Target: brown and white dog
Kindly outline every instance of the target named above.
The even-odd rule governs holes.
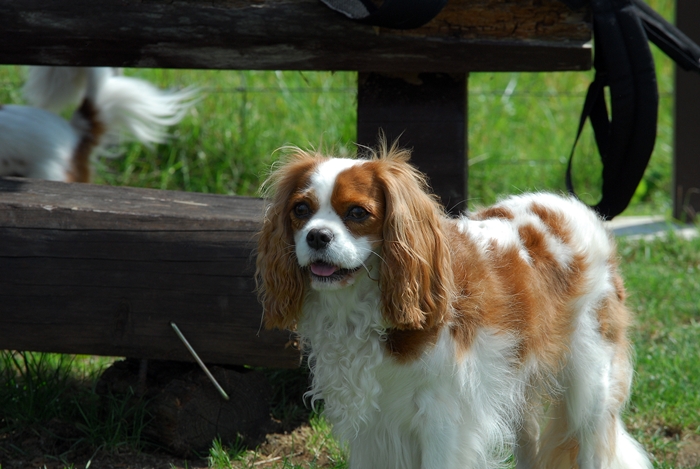
[[[24,96],[34,106],[0,105],[0,176],[16,176],[70,182],[89,182],[92,176],[91,158],[103,153],[106,146],[133,139],[147,145],[166,141],[166,127],[178,123],[196,100],[197,91],[191,88],[173,92],[160,90],[148,82],[137,78],[122,76],[110,68],[58,67],[37,67],[29,67],[28,80],[24,88]],[[68,106],[80,103],[68,121],[56,113]]]
[[[311,400],[324,400],[324,411],[338,438],[349,443],[351,469],[435,469],[500,467],[514,451],[518,468],[651,468],[646,452],[626,431],[619,415],[628,397],[633,373],[627,336],[630,314],[624,303],[625,293],[617,268],[615,244],[597,216],[576,199],[540,193],[510,197],[490,208],[451,220],[427,190],[426,178],[408,163],[409,152],[383,146],[363,159],[332,158],[298,149],[268,178],[269,203],[259,240],[256,274],[266,327],[297,330],[307,348],[313,375]]]

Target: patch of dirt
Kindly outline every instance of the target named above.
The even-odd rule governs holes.
[[[681,468],[693,468],[700,467],[700,435],[696,434],[691,434],[684,437],[679,445],[679,451],[676,460],[676,467]]]
[[[22,431],[18,434],[0,436],[0,459],[3,469],[63,469],[67,467],[83,468],[87,467],[101,469],[205,469],[209,467],[206,455],[198,458],[182,459],[154,448],[144,451],[138,451],[126,448],[115,451],[96,450],[86,445],[78,445],[72,448],[61,447],[61,443],[68,434],[35,428]],[[319,468],[329,467],[333,462],[322,442],[317,442],[309,425],[303,424],[289,433],[275,433],[267,435],[266,441],[255,450],[246,452],[240,463],[233,462],[233,468],[250,466],[266,468],[281,467],[285,460],[295,464],[306,466],[312,463]],[[55,430],[61,427],[67,432],[71,432],[69,423],[53,422],[48,426]]]
[[[58,461],[52,457],[40,456],[28,461],[21,461],[11,460],[3,464],[2,468],[33,469],[63,469],[67,467],[83,468],[87,467],[101,469],[172,469],[176,468],[199,469],[206,469],[208,466],[205,460],[195,461],[186,461],[173,458],[167,455],[140,453],[127,451],[114,453],[104,453],[98,452],[90,457],[78,459],[71,459],[64,462]]]
[[[646,435],[640,442],[646,447],[644,439],[650,445],[646,448],[652,452],[652,460],[669,464],[675,469],[700,469],[700,434],[696,433],[691,430],[675,425],[670,425],[660,420],[656,420],[650,423],[636,420],[629,425],[630,429],[640,430]]]
[[[207,451],[179,456],[165,448],[157,439],[151,439],[141,451],[125,445],[112,450],[98,448],[86,440],[85,433],[76,423],[54,419],[50,421],[0,434],[0,468],[5,469],[61,469],[72,467],[76,469],[90,468],[103,469],[205,469],[209,467]],[[275,430],[269,429],[262,442],[244,453],[240,462],[233,462],[233,469],[248,467],[281,468],[285,460],[306,467],[313,462],[317,468],[332,467],[332,453],[337,451],[329,452],[326,445],[333,442],[319,441],[321,437],[310,428],[309,421],[309,409],[305,407],[303,395],[308,386],[308,372],[301,370],[280,370],[267,373],[272,386],[271,411],[275,424]],[[110,391],[119,393],[119,379],[110,379]],[[136,387],[137,383],[126,382],[123,393],[130,387]],[[123,370],[117,365],[111,373]],[[159,370],[156,365],[150,368],[154,373]],[[0,412],[0,429],[4,422]],[[98,394],[104,394],[105,390],[98,389]],[[105,379],[98,384],[104,387]],[[148,396],[148,385],[144,394]]]
[[[323,442],[319,442],[309,424],[304,424],[290,432],[267,435],[266,441],[254,451],[249,451],[240,463],[240,467],[256,467],[271,468],[282,467],[285,461],[305,467],[312,465],[317,468],[334,467],[333,460]],[[239,467],[235,463],[234,468]]]

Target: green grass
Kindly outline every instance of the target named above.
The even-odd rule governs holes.
[[[217,438],[212,443],[207,460],[209,467],[220,469],[231,469],[235,463],[244,459],[245,453],[245,448],[239,441],[232,445],[226,445],[222,444],[221,440]]]
[[[174,131],[172,144],[160,146],[155,153],[136,145],[128,146],[122,159],[104,160],[96,182],[117,185],[129,185],[203,192],[251,195],[255,194],[263,176],[275,157],[274,151],[282,145],[292,144],[305,147],[326,142],[348,146],[354,137],[354,74],[280,72],[133,70],[131,74],[149,79],[165,87],[202,86],[203,99]]]
[[[110,452],[118,451],[122,448],[143,449],[144,443],[141,433],[149,418],[145,408],[145,403],[134,397],[133,392],[121,396],[96,394],[94,388],[101,372],[111,360],[106,358],[28,352],[0,351],[0,435],[13,438],[18,442],[47,441],[52,449],[48,459],[67,462],[79,450],[89,448],[94,451],[104,450]],[[32,453],[23,444],[0,445],[0,460]]]
[[[693,434],[700,435],[700,375],[697,371],[700,366],[700,239],[685,241],[672,237],[648,241],[620,242],[623,272],[630,295],[629,304],[637,314],[633,337],[636,355],[636,375],[629,415],[630,422],[647,448],[660,458],[669,459],[656,467],[673,467],[681,440]]]

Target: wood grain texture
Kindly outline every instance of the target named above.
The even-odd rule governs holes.
[[[491,71],[579,70],[591,68],[590,40],[591,29],[586,10],[574,11],[558,0],[451,0],[443,12],[426,26],[410,31],[382,29],[354,23],[316,0],[99,0],[0,0],[0,64],[25,64],[178,68],[397,71],[448,72]]]
[[[205,362],[293,368],[299,364],[299,352],[290,346],[290,333],[260,330],[261,310],[253,290],[254,238],[262,220],[263,200],[252,198],[50,182],[9,178],[0,181],[0,349],[10,349],[192,361],[190,356],[169,325],[175,322]]]

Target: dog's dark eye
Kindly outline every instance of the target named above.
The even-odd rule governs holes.
[[[364,208],[357,206],[350,208],[347,214],[346,218],[350,220],[357,221],[362,221],[368,217],[369,213]]]
[[[301,202],[301,203],[296,204],[293,209],[294,213],[295,216],[299,218],[305,218],[309,216],[311,211],[309,206],[305,203]]]

